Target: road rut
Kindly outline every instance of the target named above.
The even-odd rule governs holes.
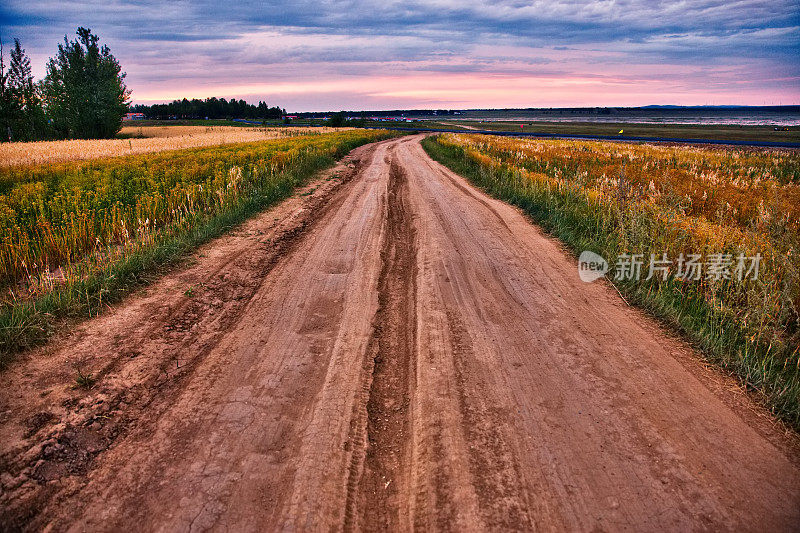
[[[791,531],[800,528],[800,463],[796,437],[783,432],[731,380],[702,365],[698,355],[643,314],[627,306],[608,285],[581,283],[573,259],[516,209],[490,198],[426,156],[416,135],[362,147],[300,194],[201,250],[195,260],[114,309],[25,357],[1,376],[0,522],[7,530],[372,530],[758,530]],[[71,387],[76,369],[95,372],[99,382],[88,392]]]

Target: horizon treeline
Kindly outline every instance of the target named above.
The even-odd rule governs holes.
[[[107,45],[100,46],[98,37],[87,28],[79,27],[76,33],[78,38],[70,42],[65,35],[63,44],[59,44],[56,55],[48,60],[45,79],[37,81],[33,78],[31,64],[19,39],[14,38],[7,68],[5,56],[5,47],[0,39],[0,141],[28,141],[77,138],[88,139],[113,137],[121,128],[122,120],[128,109],[130,92],[124,83],[125,73]]]
[[[142,113],[149,119],[167,119],[171,118],[180,119],[226,119],[230,118],[239,119],[281,119],[287,112],[279,107],[269,107],[265,102],[261,101],[256,105],[241,100],[211,97],[204,100],[196,99],[189,100],[185,98],[165,104],[154,104],[149,106],[141,104],[131,106],[131,112]]]

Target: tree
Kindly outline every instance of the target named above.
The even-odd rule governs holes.
[[[130,92],[124,82],[125,74],[107,46],[98,46],[99,38],[87,28],[80,27],[77,31],[78,39],[70,42],[65,35],[64,44],[59,45],[57,57],[49,60],[43,88],[46,110],[54,128],[61,136],[73,138],[110,138],[120,130],[123,118],[128,109]]]
[[[0,140],[5,141],[10,141],[12,137],[13,105],[13,98],[8,83],[8,75],[5,67],[4,50],[2,39],[0,39]]]
[[[21,141],[30,141],[39,139],[45,136],[46,123],[38,88],[33,79],[30,60],[26,55],[18,39],[15,39],[13,48],[10,55],[10,61],[7,84],[11,96],[13,109],[12,128],[14,140]]]
[[[340,111],[340,112],[333,114],[328,121],[328,126],[333,127],[341,127],[345,125],[346,119],[344,112]]]
[[[259,101],[258,105],[249,104],[242,99],[238,100],[232,99],[228,101],[224,98],[211,97],[204,100],[194,99],[190,101],[186,99],[176,100],[167,104],[156,104],[149,106],[139,104],[131,107],[132,111],[142,113],[149,118],[166,118],[173,117],[185,119],[200,118],[222,119],[229,118],[270,119],[280,119],[285,115],[285,111],[278,107],[269,107],[264,101]]]
[[[0,40],[0,136],[2,140],[25,141],[36,140],[45,136],[46,124],[39,94],[38,86],[34,82],[29,58],[25,54],[19,40],[15,39],[13,48],[10,55],[9,68],[5,69],[5,61],[3,44]]]

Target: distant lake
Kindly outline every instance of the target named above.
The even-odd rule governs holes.
[[[457,116],[448,116],[448,120],[481,120],[573,122],[668,124],[711,125],[735,125],[800,126],[800,107],[794,106],[781,108],[666,108],[604,109],[502,110],[468,110]]]

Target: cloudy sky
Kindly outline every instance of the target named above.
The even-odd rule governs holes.
[[[353,109],[530,107],[569,106],[625,106],[655,104],[800,104],[800,2],[796,0],[746,1],[687,0],[672,2],[637,0],[597,1],[559,1],[379,0],[267,2],[213,0],[152,2],[113,0],[73,2],[62,0],[1,0],[0,5],[0,32],[5,43],[18,36],[31,57],[38,76],[66,33],[71,39],[78,25],[90,27],[121,61],[136,103],[160,102],[182,97],[223,96],[265,101],[294,111]]]

